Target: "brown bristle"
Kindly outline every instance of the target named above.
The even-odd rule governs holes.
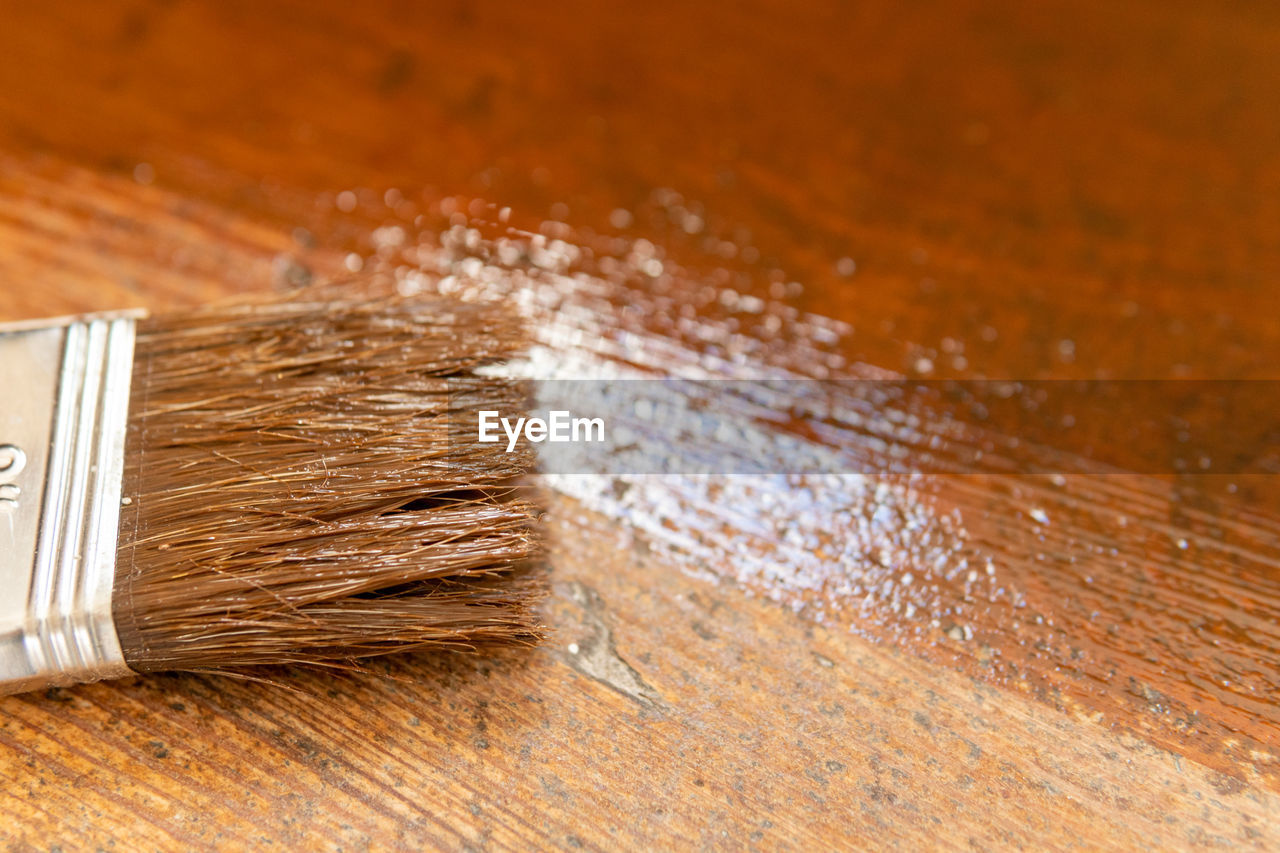
[[[514,410],[523,404],[517,385],[475,376],[474,369],[515,353],[522,343],[519,324],[501,308],[434,297],[353,299],[297,292],[293,296],[148,319],[138,325],[114,610],[125,658],[136,671],[221,669],[242,665],[342,660],[411,648],[527,641],[538,634],[532,607],[542,585],[529,563],[538,552],[534,510],[515,485],[530,463],[527,454],[477,449],[463,432],[478,409]]]

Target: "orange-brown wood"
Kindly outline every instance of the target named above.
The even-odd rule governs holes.
[[[825,347],[787,349],[787,358],[908,373],[969,377],[1277,378],[1280,332],[1280,19],[1268,5],[935,3],[793,4],[763,0],[748,7],[657,3],[605,9],[593,5],[254,3],[3,4],[0,76],[0,320],[127,306],[171,307],[343,273],[346,253],[374,254],[373,230],[392,221],[432,234],[472,198],[511,208],[511,223],[534,231],[548,217],[570,223],[579,241],[614,232],[660,246],[680,293],[695,294],[727,269],[734,287],[853,327]],[[1162,846],[1277,844],[1280,812],[1280,491],[1269,476],[1198,478],[1136,474],[1056,483],[1028,478],[930,476],[914,486],[925,525],[959,517],[964,553],[991,558],[999,585],[1018,594],[989,601],[941,581],[940,599],[960,610],[932,626],[817,581],[878,570],[872,553],[802,563],[734,531],[727,508],[691,499],[672,524],[705,534],[694,553],[631,518],[552,494],[553,639],[539,649],[490,657],[404,656],[373,664],[367,674],[272,673],[277,685],[173,674],[0,701],[0,832],[15,848],[292,847],[561,847]],[[695,351],[653,311],[638,317],[600,303],[589,328],[604,339],[625,331]],[[744,552],[775,557],[776,573],[744,571]],[[905,566],[921,577],[934,551],[905,549]],[[855,449],[872,473],[879,462],[871,445]]]

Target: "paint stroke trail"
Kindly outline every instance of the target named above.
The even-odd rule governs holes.
[[[1238,761],[1271,787],[1278,783],[1280,633],[1273,614],[1280,608],[1280,520],[1245,504],[1246,493],[1272,500],[1270,482],[1255,477],[1229,483],[1140,475],[1015,477],[978,473],[950,476],[864,473],[820,476],[548,476],[553,488],[629,525],[697,574],[726,578],[824,624],[909,647],[925,657],[1141,734],[1228,772]],[[893,379],[903,374],[851,359],[853,330],[844,323],[800,312],[786,303],[800,285],[742,264],[679,265],[651,240],[578,233],[562,222],[547,222],[534,234],[462,214],[463,204],[448,198],[438,207],[440,230],[391,224],[375,231],[369,269],[389,272],[404,293],[431,288],[466,298],[514,301],[529,318],[539,344],[518,369],[536,379],[681,377],[692,379]],[[904,413],[885,410],[883,423],[860,431],[785,424],[810,451],[851,455],[861,471],[891,471],[893,421]],[[713,256],[751,256],[743,245],[726,252],[709,236]],[[923,428],[945,432],[953,426],[940,417]]]

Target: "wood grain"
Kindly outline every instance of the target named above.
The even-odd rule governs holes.
[[[440,200],[478,198],[512,209],[512,223],[535,231],[547,217],[656,244],[690,295],[727,268],[736,288],[850,325],[853,332],[803,358],[909,373],[925,358],[939,375],[981,377],[1275,378],[1280,344],[1280,111],[1280,18],[1264,3],[1209,9],[1187,4],[813,4],[802,11],[764,0],[747,8],[654,3],[606,12],[587,4],[298,4],[198,3],[4,4],[0,62],[0,312],[4,319],[137,305],[161,308],[342,273],[348,251],[371,255],[378,225],[443,215]],[[1136,475],[1055,485],[1023,479],[934,477],[919,487],[933,519],[959,513],[971,547],[997,559],[1001,582],[1021,590],[1024,607],[962,602],[972,637],[915,628],[904,616],[741,570],[740,538],[707,534],[695,556],[615,515],[552,494],[553,640],[535,651],[493,657],[403,656],[339,677],[280,671],[271,685],[177,674],[5,699],[0,705],[0,833],[13,849],[333,848],[715,847],[719,848],[1275,846],[1280,765],[1276,616],[1280,602],[1279,490],[1268,476],[1225,481]],[[656,320],[601,310],[590,329],[695,348]],[[828,569],[855,575],[871,557],[841,556]],[[1055,519],[1046,536],[1026,519],[1033,505]],[[687,504],[722,526],[716,505]],[[710,234],[739,247],[728,260]]]

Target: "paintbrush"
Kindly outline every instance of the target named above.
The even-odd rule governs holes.
[[[478,446],[465,432],[479,409],[518,409],[524,401],[517,386],[475,372],[521,349],[520,323],[499,307],[435,297],[362,296],[317,290],[151,317],[141,313],[97,315],[7,326],[0,333],[0,527],[0,692],[8,693],[160,670],[228,671],[259,664],[337,664],[399,650],[531,641],[539,634],[533,607],[542,583],[530,566],[538,551],[536,511],[518,487],[530,456]]]

